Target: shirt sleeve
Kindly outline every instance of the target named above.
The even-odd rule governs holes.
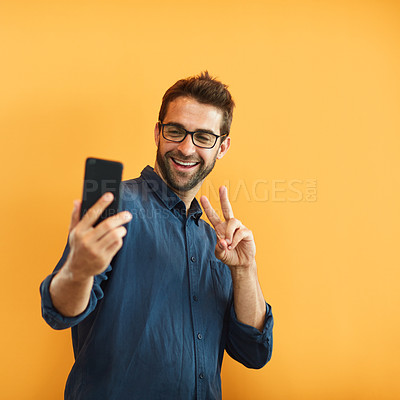
[[[96,307],[97,303],[104,295],[103,291],[100,286],[103,281],[108,279],[106,273],[110,272],[112,268],[110,266],[101,274],[94,277],[94,281],[90,296],[89,302],[87,308],[80,315],[73,317],[65,317],[57,311],[52,302],[49,290],[50,284],[53,278],[64,264],[69,253],[69,245],[67,243],[62,256],[54,270],[53,273],[46,277],[40,286],[41,302],[42,315],[44,319],[53,329],[60,330],[72,327],[76,325],[86,318]]]
[[[272,331],[274,322],[270,305],[266,302],[266,313],[264,325],[262,332],[255,328],[240,322],[237,319],[232,301],[230,309],[227,344],[226,345],[226,351],[232,358],[241,363],[248,368],[252,368],[257,369],[261,368],[270,360],[272,355],[273,339]]]

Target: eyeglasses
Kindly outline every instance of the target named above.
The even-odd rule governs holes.
[[[178,143],[183,142],[188,134],[191,135],[192,141],[194,145],[201,148],[210,149],[214,147],[216,143],[218,138],[227,136],[229,134],[220,135],[216,135],[207,131],[203,131],[201,130],[193,132],[188,131],[181,126],[172,123],[170,124],[165,124],[158,122],[162,130],[162,134],[165,139],[169,141]]]

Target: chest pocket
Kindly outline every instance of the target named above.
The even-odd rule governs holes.
[[[217,312],[223,318],[228,307],[230,303],[232,294],[232,280],[230,271],[229,267],[222,263],[217,261],[210,261],[212,279]]]

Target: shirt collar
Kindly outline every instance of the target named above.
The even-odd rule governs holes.
[[[154,169],[148,165],[141,171],[141,176],[152,190],[159,198],[169,210],[171,210],[178,206],[179,203],[182,203],[181,207],[186,213],[186,209],[184,204],[177,194],[171,189],[170,189],[157,173],[155,173]],[[191,204],[188,215],[193,217],[197,223],[202,214],[202,210],[196,198],[194,198]]]

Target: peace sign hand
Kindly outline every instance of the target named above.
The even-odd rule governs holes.
[[[206,196],[201,196],[200,201],[203,208],[209,220],[213,226],[218,237],[218,241],[215,250],[216,257],[231,268],[248,268],[254,265],[256,249],[253,235],[251,231],[247,228],[238,220],[234,217],[231,205],[228,198],[227,188],[221,185],[219,192],[221,207],[225,221],[222,221],[211,205]]]

